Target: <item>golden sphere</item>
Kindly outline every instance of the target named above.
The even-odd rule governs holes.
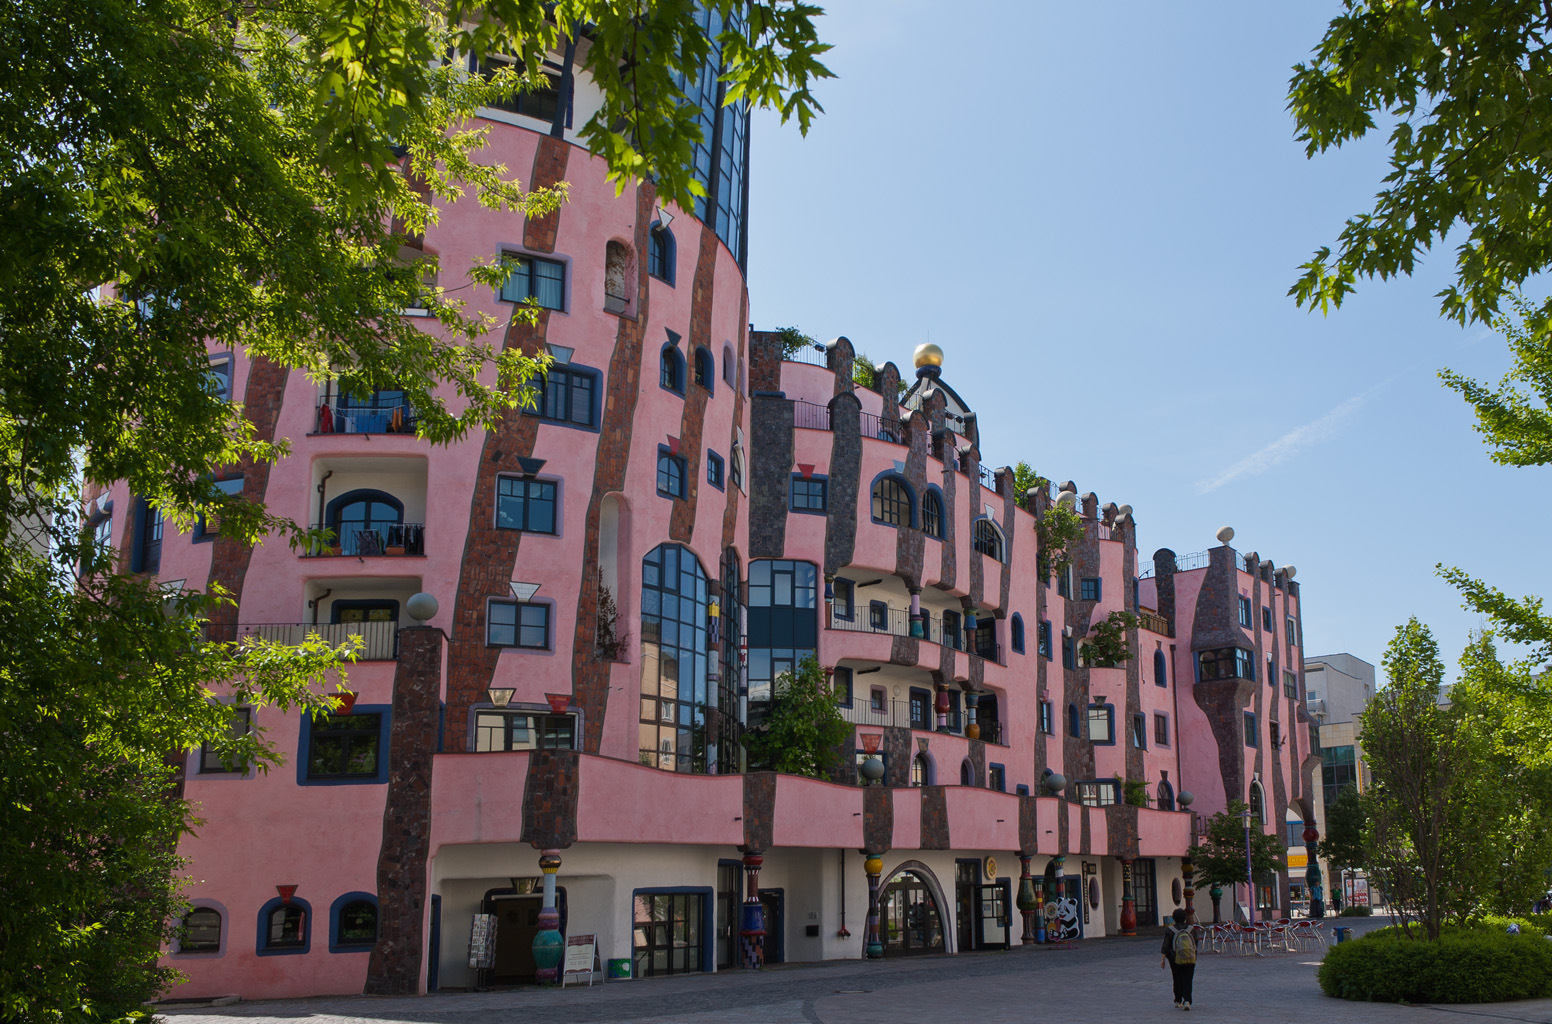
[[[919,369],[928,366],[935,366],[940,367],[943,363],[943,351],[938,345],[931,343],[925,343],[916,347],[913,358],[915,367]]]
[[[865,873],[874,875],[881,874],[883,863],[880,857],[870,857],[864,861],[864,867]]]

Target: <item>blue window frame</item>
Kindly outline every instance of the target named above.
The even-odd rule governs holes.
[[[676,246],[674,237],[668,228],[658,223],[654,223],[649,232],[649,252],[648,269],[650,275],[672,286],[675,282]]]
[[[1169,729],[1169,719],[1167,714],[1154,712],[1154,741],[1157,746],[1166,747],[1170,746]]]
[[[997,792],[1006,792],[1006,770],[1004,765],[999,763],[989,763],[988,768],[988,788]]]
[[[1054,734],[1054,718],[1052,701],[1042,699],[1039,703],[1039,730],[1042,734],[1049,735]]]
[[[931,692],[920,688],[912,687],[909,691],[909,717],[911,728],[921,730],[931,730],[933,726],[933,705]]]
[[[1253,610],[1252,603],[1248,597],[1242,596],[1238,598],[1238,605],[1239,623],[1241,627],[1248,629],[1254,629]]]
[[[403,523],[403,505],[398,499],[382,491],[358,488],[328,502],[326,526],[333,530],[341,555],[380,554],[386,546],[391,529]]]
[[[672,543],[657,546],[642,560],[641,643],[658,655],[643,662],[638,730],[638,757],[661,770],[701,774],[710,770],[708,743],[709,729],[708,710],[715,702],[710,689],[716,650],[708,640],[710,582],[697,557],[688,549]],[[797,663],[790,660],[785,668],[788,672]],[[751,649],[751,671],[756,657]]]
[[[836,578],[832,586],[833,597],[832,601],[833,615],[837,620],[854,621],[855,611],[855,583],[850,579]]]
[[[135,500],[136,535],[131,558],[131,571],[136,572],[159,572],[164,526],[164,519],[160,509],[142,497]]]
[[[1140,750],[1147,750],[1147,723],[1146,716],[1140,712],[1132,715],[1132,746]]]
[[[548,650],[550,646],[550,605],[542,603],[526,603],[511,601],[491,601],[488,607],[487,628],[487,645],[542,650]]]
[[[1259,740],[1256,714],[1247,710],[1244,714],[1245,746],[1254,748],[1259,746]]]
[[[379,900],[371,893],[357,891],[347,893],[334,900],[330,908],[329,949],[330,953],[370,953],[375,946],[379,932]]]
[[[1274,628],[1272,610],[1270,606],[1262,606],[1262,627],[1263,631],[1272,632]]]
[[[388,757],[388,730],[391,714],[391,705],[365,705],[357,703],[349,715],[329,715],[316,719],[309,715],[301,717],[296,768],[298,785],[386,784]]]
[[[265,902],[257,916],[257,936],[255,952],[260,956],[307,954],[310,950],[311,924],[312,913],[309,901],[293,895],[288,902],[277,897]]]
[[[887,474],[875,481],[872,490],[872,520],[896,527],[909,527],[915,525],[915,498],[909,486],[903,478],[892,474]]]
[[[1080,600],[1091,601],[1097,601],[1101,599],[1102,591],[1102,579],[1095,577],[1088,577],[1080,579]]]
[[[976,520],[973,526],[972,546],[974,550],[1000,562],[1004,560],[1004,544],[1001,530],[992,520],[983,517]]]
[[[558,514],[557,501],[557,484],[552,481],[502,476],[498,480],[497,526],[501,528],[554,535],[557,531]]]
[[[872,629],[878,631],[887,631],[889,623],[889,609],[887,603],[880,601],[870,601],[869,606],[869,624]]]
[[[1013,613],[1010,622],[1010,645],[1013,651],[1021,654],[1025,653],[1025,640],[1023,620],[1018,613]]]
[[[564,310],[566,264],[558,261],[519,253],[503,253],[503,259],[508,265],[508,275],[501,288],[500,296],[503,301],[521,303],[532,297],[540,307],[557,311]]]
[[[1153,659],[1155,682],[1157,686],[1164,687],[1168,686],[1167,665],[1167,659],[1162,650],[1156,650]]]
[[[1076,669],[1076,650],[1074,638],[1067,636],[1063,636],[1062,641],[1062,666],[1066,669]]]
[[[1037,641],[1037,653],[1050,661],[1054,658],[1052,639],[1052,626],[1050,620],[1043,620],[1038,624]]]
[[[811,513],[824,513],[827,509],[827,478],[814,476],[806,479],[795,473],[791,478],[789,496],[790,507],[792,511]]]
[[[221,517],[219,511],[201,514],[195,530],[195,540],[212,540],[221,533]],[[232,478],[212,481],[213,488],[229,496],[241,496],[244,488],[244,479],[239,476]],[[111,519],[111,507],[108,513]],[[108,526],[111,530],[111,521]]]
[[[708,347],[700,346],[695,349],[693,360],[694,382],[709,392],[714,392],[716,374],[714,357]]]
[[[941,643],[951,647],[955,650],[963,650],[964,640],[960,614],[954,611],[944,610],[942,617],[942,632]]]
[[[547,373],[538,383],[540,391],[536,408],[537,414],[546,421],[580,427],[597,428],[599,420],[598,397],[600,393],[598,371],[567,364],[563,365],[552,365]]]
[[[660,386],[664,389],[683,396],[685,390],[685,359],[675,346],[669,345],[663,348],[660,358]]]
[[[1087,706],[1087,737],[1094,745],[1115,745],[1115,711],[1114,704],[1106,703],[1092,703]]]
[[[1237,678],[1255,681],[1255,659],[1252,651],[1236,648],[1225,648],[1197,652],[1198,682]]]
[[[929,537],[936,539],[942,539],[944,535],[944,515],[942,499],[940,493],[934,488],[929,488],[922,497],[921,524],[923,532]]]
[[[685,459],[672,453],[667,447],[660,446],[657,467],[657,491],[659,495],[679,499],[686,497],[686,483],[687,471]]]
[[[715,452],[708,450],[707,455],[707,483],[719,490],[725,490],[725,467],[723,458]]]
[[[1030,791],[1029,786],[1025,784],[1018,784],[1015,788],[1016,795],[1023,796],[1030,796]]]
[[[208,367],[205,374],[206,390],[214,397],[222,401],[231,401],[232,355],[228,353],[210,357]]]

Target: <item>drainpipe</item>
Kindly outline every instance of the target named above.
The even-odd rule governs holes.
[[[319,496],[318,501],[318,515],[317,522],[320,527],[324,526],[325,514],[325,507],[326,483],[334,474],[334,470],[331,469],[322,477],[316,488]]]
[[[312,625],[318,625],[318,609],[324,599],[332,594],[332,588],[327,589],[316,598],[309,601],[308,603],[312,613]]]

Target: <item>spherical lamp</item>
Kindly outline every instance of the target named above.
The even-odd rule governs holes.
[[[870,757],[863,761],[859,768],[859,772],[870,785],[876,783],[884,777],[885,771],[885,766],[881,758],[875,755]]]
[[[413,594],[406,602],[405,608],[409,615],[419,623],[423,623],[437,615],[440,606],[434,595],[424,592]]]

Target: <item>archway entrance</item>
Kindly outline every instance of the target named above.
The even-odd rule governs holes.
[[[880,926],[887,956],[899,956],[946,952],[941,913],[930,887],[919,875],[911,871],[897,873],[890,879],[881,896],[880,907]]]

